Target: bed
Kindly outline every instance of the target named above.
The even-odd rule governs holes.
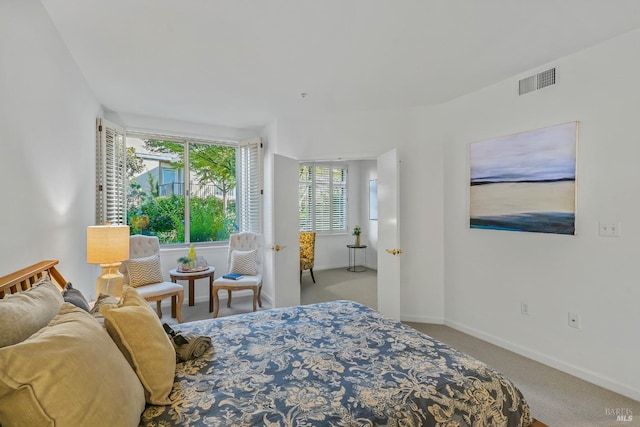
[[[374,310],[352,301],[336,301],[327,303],[276,309],[181,324],[173,327],[182,334],[193,333],[211,337],[213,345],[202,357],[176,365],[174,380],[167,405],[145,405],[139,420],[140,426],[360,426],[544,426],[531,419],[529,406],[516,386],[506,377],[482,363],[401,323],[386,318]],[[17,292],[36,282],[42,271],[46,271],[59,282],[65,281],[53,266],[44,262],[12,275],[13,286],[7,286],[7,277],[0,279],[0,297],[10,289]]]

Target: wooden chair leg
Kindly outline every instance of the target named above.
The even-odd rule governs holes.
[[[179,323],[183,323],[183,320],[181,314],[181,310],[183,303],[184,297],[184,293],[182,290],[177,293],[177,300],[175,303],[175,310],[173,305],[174,303],[174,299],[176,299],[176,296],[172,297],[172,312],[175,311],[175,316]]]
[[[313,283],[316,283],[313,272],[313,271],[312,267],[310,270],[311,276],[313,280]]]
[[[162,318],[161,301],[162,300],[158,300],[157,302],[156,300],[156,307],[157,313],[159,318]]]
[[[212,278],[209,285],[209,312],[211,313],[213,310],[213,298],[212,300],[213,292],[213,287]]]
[[[302,276],[303,270],[300,270],[300,285],[302,282]]]
[[[219,304],[218,289],[213,288],[212,293],[213,291],[214,307],[213,318],[216,318],[218,315],[219,308]]]
[[[253,290],[253,310],[255,313],[256,309],[257,297],[257,291],[255,287]]]
[[[231,306],[232,295],[232,291],[231,290],[227,290],[228,294],[227,307],[230,308]]]
[[[262,287],[261,285],[258,289],[258,303],[260,308],[262,308],[261,293]]]

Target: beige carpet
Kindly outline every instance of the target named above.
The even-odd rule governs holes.
[[[316,279],[315,285],[308,271],[304,273],[301,288],[301,304],[305,305],[320,302],[342,299],[352,300],[372,308],[377,309],[377,271],[368,269],[363,272],[350,272],[343,268],[315,271],[313,272]]]
[[[407,324],[480,360],[511,378],[523,394],[531,407],[533,416],[551,427],[640,427],[640,403],[544,365],[468,335],[443,325],[412,323]],[[347,299],[354,300],[370,307],[377,308],[377,274],[372,269],[362,273],[347,272],[344,268],[337,269],[314,271],[317,284],[314,285],[308,272],[304,273],[301,288],[301,304],[308,304],[339,299]],[[185,322],[213,317],[208,311],[208,302],[200,302],[191,308],[185,302],[182,312]],[[224,316],[251,311],[251,296],[237,298],[234,296],[232,308],[227,308],[224,301],[218,315]],[[633,421],[616,421],[615,410],[632,413]],[[166,308],[164,314],[163,321],[175,324],[175,320],[168,317],[170,311]]]
[[[533,416],[551,427],[579,427],[640,426],[640,403],[547,366],[443,325],[413,323],[407,322],[407,324],[430,336],[448,344],[498,370],[510,378],[521,391],[530,405]],[[633,420],[628,422],[616,421],[616,416],[609,413],[616,409],[633,411]]]

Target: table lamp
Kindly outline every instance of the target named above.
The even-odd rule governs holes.
[[[91,226],[87,227],[87,262],[93,264],[100,264],[102,268],[102,274],[97,278],[96,293],[96,298],[102,293],[116,297],[120,297],[122,293],[124,281],[124,276],[119,272],[120,262],[129,259],[129,226],[107,224],[103,226]]]

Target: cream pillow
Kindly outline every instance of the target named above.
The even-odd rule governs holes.
[[[127,261],[127,266],[129,277],[130,286],[136,287],[163,282],[164,281],[161,270],[160,258],[158,254],[148,257],[131,259]]]
[[[148,403],[156,405],[165,405],[170,403],[169,395],[172,389],[175,375],[176,359],[175,349],[156,314],[146,301],[141,297],[133,287],[125,286],[120,300],[117,305],[105,305],[99,310],[104,316],[107,331],[138,376],[145,390],[145,398]]]
[[[86,312],[68,303],[64,303],[55,317],[47,326],[23,342],[0,350],[0,423],[3,427],[20,426],[49,426],[64,427],[79,426],[137,426],[145,407],[144,390],[134,372],[104,329]]]
[[[253,250],[245,251],[233,250],[231,254],[231,261],[230,272],[235,274],[252,275],[256,275],[257,271],[256,264],[257,250]]]
[[[49,280],[48,275],[41,279],[31,288],[23,292],[7,295],[0,302],[0,324],[2,328],[0,335],[0,347],[6,347],[23,341],[48,324],[57,314],[64,301],[61,288]]]

